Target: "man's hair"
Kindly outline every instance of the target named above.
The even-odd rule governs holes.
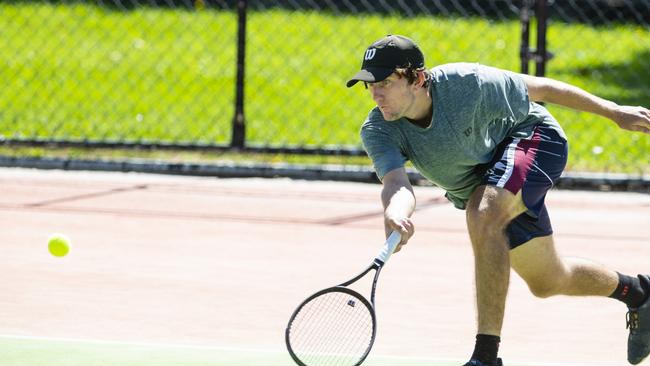
[[[428,87],[430,80],[430,73],[424,68],[418,68],[408,67],[406,68],[399,68],[395,69],[396,75],[400,78],[406,78],[408,83],[408,84],[412,84],[417,81],[418,76],[418,72],[424,71],[425,75],[425,81],[423,87]]]

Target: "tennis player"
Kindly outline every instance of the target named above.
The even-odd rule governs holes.
[[[560,177],[567,160],[568,144],[563,130],[546,108],[534,102],[552,103],[608,117],[622,129],[650,134],[650,110],[640,107],[621,106],[560,81],[520,74],[472,63],[453,63],[426,69],[422,52],[411,39],[397,35],[390,35],[375,42],[364,51],[362,69],[347,82],[348,88],[360,81],[365,85],[377,106],[371,110],[361,128],[361,139],[383,185],[381,198],[384,206],[386,234],[395,229],[403,235],[398,251],[414,233],[413,214],[416,201],[404,167],[409,160],[423,176],[446,191],[446,196],[457,208],[466,210],[466,221],[474,252],[478,319],[478,333],[473,354],[466,366],[488,366],[503,365],[497,357],[511,267],[525,280],[534,295],[544,298],[555,295],[592,296],[609,296],[628,305],[628,362],[638,364],[650,354],[650,275],[628,276],[582,259],[560,257],[555,250],[551,224],[544,202],[546,193]]]

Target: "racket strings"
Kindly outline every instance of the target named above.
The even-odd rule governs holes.
[[[334,306],[341,305],[341,299],[339,298],[335,299],[334,295],[322,299],[322,310],[312,306],[309,315],[310,319],[321,321],[318,325],[314,324],[315,328],[321,329],[321,332],[312,332],[310,339],[304,343],[314,342],[314,338],[322,337],[326,339],[330,339],[336,336],[335,332],[349,334],[349,328],[363,326],[361,317],[353,318],[350,311],[336,313]],[[356,306],[356,301],[353,299],[348,299],[342,294],[337,294],[338,296],[347,301],[347,306]],[[319,316],[319,311],[324,311],[329,312],[332,317],[337,316],[336,322],[324,316]],[[325,348],[328,344],[320,342],[321,348]],[[314,319],[314,314],[317,317]]]
[[[348,293],[334,291],[325,293],[314,298],[303,306],[293,320],[290,330],[290,344],[296,356],[308,366],[331,366],[356,365],[366,354],[372,342],[374,324],[371,310],[359,299]]]
[[[361,357],[359,353],[363,354],[370,341],[366,342],[362,336],[355,339],[348,338],[348,342],[341,340],[338,344],[321,342],[319,347],[314,350],[316,354],[320,354],[325,356],[323,365],[337,365],[339,361],[352,361]],[[355,329],[360,333],[366,331],[372,332],[372,323],[368,324],[366,317],[358,316],[360,312],[354,312],[348,311],[339,319],[337,319],[337,323],[331,322],[328,326],[323,328],[323,334],[326,339],[331,339],[339,337],[343,334],[352,336]],[[348,306],[357,306],[356,301],[351,299],[347,301]],[[358,349],[358,351],[352,352],[347,351]],[[315,337],[318,334],[314,333]]]
[[[321,331],[312,333],[310,337],[303,343],[299,347],[303,348],[302,357],[307,365],[329,366],[357,364],[357,361],[361,359],[369,345],[371,335],[364,340],[362,337],[353,338],[352,330],[357,329],[357,332],[362,332],[364,326],[370,335],[372,330],[365,325],[363,319],[355,319],[349,315],[337,320],[338,324],[320,322],[323,326]]]

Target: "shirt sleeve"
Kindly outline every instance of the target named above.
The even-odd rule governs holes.
[[[373,163],[377,176],[383,181],[384,176],[389,172],[395,169],[403,167],[407,159],[401,151],[399,144],[397,135],[398,131],[390,126],[388,122],[373,120],[372,113],[362,126],[360,134],[364,148]]]
[[[481,106],[483,114],[493,119],[508,119],[513,125],[526,119],[529,113],[530,104],[527,87],[523,79],[517,73],[486,66],[480,66],[478,75],[481,95]]]

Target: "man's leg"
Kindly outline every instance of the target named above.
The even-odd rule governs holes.
[[[603,266],[584,259],[560,257],[555,249],[552,236],[536,237],[524,244],[510,251],[510,262],[512,267],[527,283],[533,294],[543,298],[555,295],[586,296],[606,296],[615,298],[625,303],[630,309],[628,316],[628,326],[630,330],[630,336],[628,342],[628,361],[633,364],[638,364],[650,354],[650,277],[645,276],[633,277],[623,275],[608,269]]]
[[[505,228],[511,220],[525,210],[521,198],[503,189],[492,186],[479,186],[469,200],[466,210],[468,229],[474,252],[475,266],[476,295],[478,314],[478,332],[476,345],[472,359],[479,360],[485,364],[496,365],[496,357],[498,349],[498,344],[504,316],[506,296],[508,291],[510,267],[508,240],[505,233]]]
[[[555,248],[552,235],[535,238],[524,244],[517,247],[510,252],[510,262],[512,267],[526,282],[534,295],[543,298],[555,295],[590,296],[608,296],[613,293],[618,284],[618,277],[617,273],[602,266],[584,259],[576,258],[560,257]]]

